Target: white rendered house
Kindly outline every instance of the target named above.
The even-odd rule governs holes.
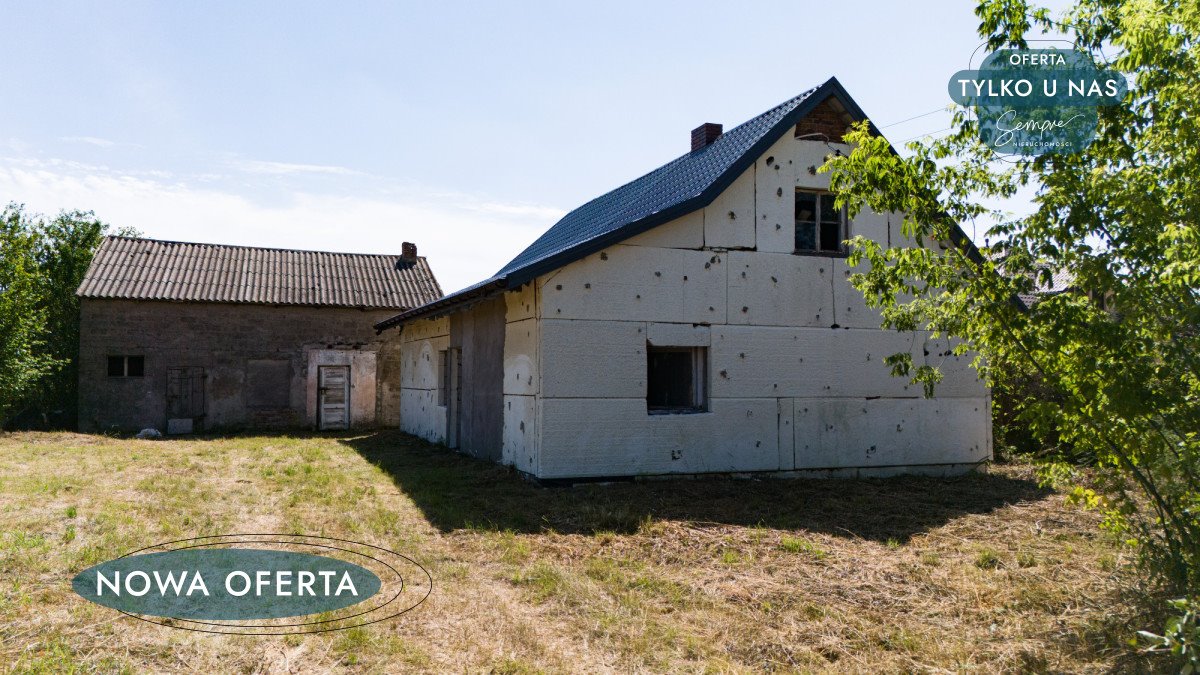
[[[816,171],[830,152],[850,150],[839,142],[848,124],[866,117],[834,78],[724,133],[719,125],[705,124],[693,132],[691,152],[572,211],[494,276],[473,286],[379,323],[377,330],[402,329],[401,426],[412,434],[509,465],[541,480],[703,473],[792,472],[814,475],[876,475],[963,472],[991,458],[990,392],[964,357],[954,357],[945,339],[881,330],[879,317],[850,285],[844,240],[859,234],[894,247],[904,245],[898,215],[863,212],[850,223],[828,193],[828,176]],[[892,377],[883,357],[911,350],[917,363],[939,362],[945,377],[931,400],[905,379]]]

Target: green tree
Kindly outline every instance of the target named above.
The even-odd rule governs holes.
[[[52,219],[35,219],[31,226],[38,232],[37,260],[41,303],[48,329],[44,350],[47,355],[63,365],[42,379],[29,403],[42,419],[44,426],[54,423],[74,427],[76,417],[79,337],[79,300],[75,293],[84,276],[97,249],[110,227],[96,218],[92,212],[64,211]],[[138,236],[137,231],[122,227],[115,233],[122,236]]]
[[[37,258],[38,241],[36,233],[27,228],[21,210],[9,207],[0,216],[0,426],[2,426],[33,391],[39,382],[61,364],[45,352],[45,337],[48,331],[45,320],[45,309],[41,306]]]
[[[3,220],[6,238],[0,264],[0,274],[10,274],[21,283],[3,284],[13,304],[0,306],[7,320],[3,330],[15,347],[0,354],[0,370],[12,372],[11,379],[0,379],[0,383],[13,382],[0,396],[0,428],[18,414],[46,426],[74,426],[77,392],[79,329],[79,302],[75,293],[98,247],[110,228],[90,212],[66,211],[51,219],[27,213],[21,205],[9,204],[0,216]],[[125,236],[138,236],[135,230],[123,228],[116,233]]]
[[[1062,33],[1092,55],[1099,66],[1127,73],[1131,90],[1121,105],[1101,108],[1097,138],[1085,151],[1002,161],[977,140],[976,122],[961,109],[955,112],[954,132],[940,140],[909,144],[910,155],[903,158],[861,124],[847,136],[854,151],[826,163],[833,186],[853,214],[865,206],[879,212],[905,212],[904,231],[920,245],[889,250],[861,238],[853,240],[852,263],[864,265],[853,281],[890,327],[905,330],[925,329],[961,338],[960,353],[976,352],[976,364],[992,382],[1005,385],[1011,372],[1035,377],[1048,396],[1024,399],[1015,414],[1036,434],[1079,456],[1093,457],[1096,481],[1091,488],[1076,487],[1076,496],[1106,511],[1106,525],[1137,546],[1146,570],[1158,581],[1195,597],[1200,591],[1200,302],[1200,4],[1192,0],[1079,0],[1060,18],[1023,0],[982,0],[977,7],[981,35],[991,48],[1022,47],[1039,32]],[[1058,294],[1024,310],[1013,298],[1054,270],[1068,270],[1082,292]],[[936,368],[915,365],[907,354],[889,358],[895,372],[933,389],[941,377]],[[1036,190],[1032,214],[1017,218],[989,205],[1012,197],[1027,185]],[[989,233],[990,245],[977,252],[956,231],[954,223],[974,223]],[[1047,476],[1070,477],[1062,462],[1047,469]],[[1108,297],[1116,312],[1106,311],[1093,297]]]

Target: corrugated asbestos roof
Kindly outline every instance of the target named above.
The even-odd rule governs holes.
[[[765,150],[829,95],[835,96],[856,119],[866,119],[865,115],[834,77],[823,84],[808,90],[723,134],[707,147],[690,152],[647,174],[601,196],[570,212],[492,277],[430,304],[398,315],[376,325],[379,331],[412,318],[437,313],[495,290],[516,288],[541,274],[556,269],[601,249],[708,205],[718,195]]]
[[[424,256],[412,263],[401,263],[400,255],[374,255],[261,248],[116,237],[105,237],[76,293],[81,297],[177,301],[410,309],[438,300],[443,294]]]

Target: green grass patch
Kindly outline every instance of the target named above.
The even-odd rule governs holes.
[[[812,541],[797,537],[783,536],[780,541],[779,548],[784,551],[791,553],[807,555],[817,560],[822,560],[829,556],[829,552]]]

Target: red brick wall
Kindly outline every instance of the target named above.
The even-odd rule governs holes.
[[[839,142],[849,129],[849,116],[835,107],[834,99],[830,97],[818,105],[803,119],[796,126],[794,134],[798,137],[817,133],[825,135],[830,142]]]

